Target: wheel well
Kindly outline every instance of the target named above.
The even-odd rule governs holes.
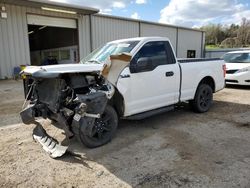
[[[199,85],[202,84],[206,84],[210,86],[212,89],[214,93],[215,91],[215,83],[213,78],[209,76],[204,77],[200,82]]]
[[[117,89],[116,88],[115,93],[114,95],[109,102],[110,105],[113,106],[117,113],[119,117],[123,116],[124,112],[124,101],[123,97]]]

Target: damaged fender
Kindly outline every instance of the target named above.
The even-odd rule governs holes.
[[[123,53],[119,55],[111,55],[110,57],[111,63],[109,64],[105,64],[103,69],[102,72],[103,77],[107,79],[111,84],[116,85],[118,79],[120,75],[120,74],[125,67],[129,64],[132,57],[131,54],[127,53]]]

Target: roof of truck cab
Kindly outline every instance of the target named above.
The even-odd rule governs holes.
[[[139,37],[131,38],[121,39],[113,41],[108,42],[111,43],[117,43],[131,41],[145,41],[143,42],[154,40],[168,41],[170,40],[166,37],[161,37],[154,36],[150,37]]]

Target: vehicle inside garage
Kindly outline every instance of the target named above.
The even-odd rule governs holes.
[[[78,31],[76,25],[76,21],[72,19],[53,18],[49,17],[33,15],[28,15],[28,32],[30,51],[31,65],[44,65],[61,64],[76,63],[79,61],[78,42]],[[54,24],[56,20],[57,24]]]

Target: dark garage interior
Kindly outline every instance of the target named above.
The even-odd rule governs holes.
[[[79,61],[78,44],[78,30],[74,28],[51,27],[51,26],[28,25],[29,45],[30,45],[31,63],[33,65],[41,65],[60,64],[75,63]]]

